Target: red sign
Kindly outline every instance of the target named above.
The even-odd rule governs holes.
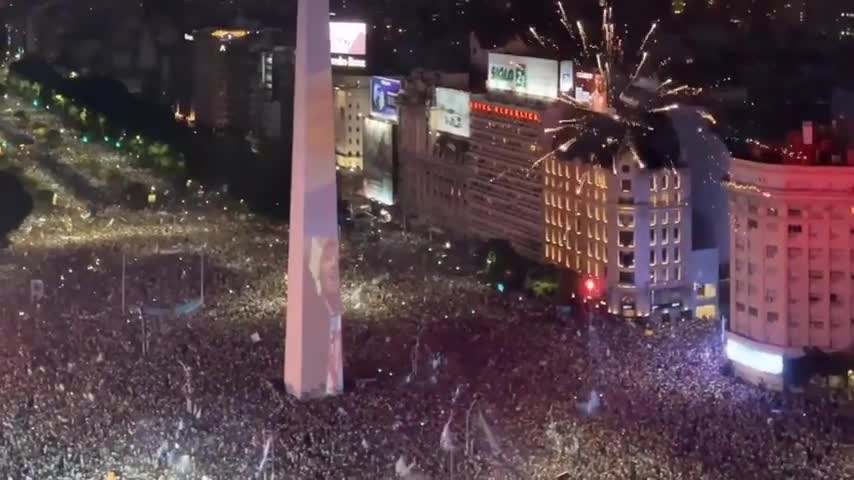
[[[472,111],[476,111],[525,121],[536,122],[540,122],[541,118],[539,113],[527,111],[509,107],[498,106],[476,101],[470,101]]]

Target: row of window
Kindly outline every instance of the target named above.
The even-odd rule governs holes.
[[[748,316],[757,319],[759,316],[759,312],[758,308],[751,306],[746,306],[744,303],[736,302],[736,313],[747,313]],[[768,311],[765,316],[767,323],[777,323],[780,319],[780,315],[778,312]],[[818,329],[824,329],[828,323],[823,320],[811,319],[809,322],[810,327]],[[843,319],[837,318],[830,322],[831,328],[841,328],[845,323]],[[797,328],[800,326],[800,322],[794,319],[794,317],[790,317],[789,324],[790,327]],[[851,325],[854,326],[854,317],[850,321]]]
[[[808,209],[806,215],[804,209],[795,207],[788,207],[785,212],[787,217],[792,218],[800,218],[821,219],[825,218],[825,214],[820,209]],[[844,209],[829,205],[826,209],[831,219],[845,219],[847,213],[854,213],[854,206],[849,209]],[[776,207],[764,207],[765,216],[774,217],[780,217],[780,210]],[[749,214],[756,215],[760,215],[760,206],[754,203],[748,203],[747,210]]]
[[[672,282],[681,281],[683,277],[683,272],[682,267],[675,267],[671,268],[661,268],[653,269],[650,274],[650,281],[654,284],[662,284]],[[634,286],[636,281],[636,272],[632,271],[619,271],[619,283],[622,285]]]

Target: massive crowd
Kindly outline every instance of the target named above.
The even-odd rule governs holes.
[[[536,478],[609,479],[846,478],[842,408],[824,400],[762,392],[721,374],[720,338],[715,325],[697,321],[664,326],[651,337],[626,324],[597,319],[593,332],[582,318],[559,321],[544,303],[513,293],[498,293],[470,275],[470,254],[388,228],[373,236],[352,235],[343,245],[347,394],[306,404],[284,395],[281,383],[282,340],[281,319],[286,246],[284,229],[238,218],[186,216],[168,221],[155,212],[137,212],[135,218],[111,223],[107,215],[77,222],[69,247],[26,242],[23,233],[3,256],[2,334],[0,472],[7,478],[89,479],[115,472],[123,478],[389,478],[422,474],[434,478],[461,478]],[[142,320],[121,310],[121,257],[126,257],[126,309],[142,304],[171,305],[200,295],[200,262],[205,261],[205,307],[193,316],[165,319],[147,326],[148,349],[143,348]],[[31,304],[29,280],[43,280],[46,297]],[[29,229],[29,238],[51,222]],[[589,408],[591,391],[599,399]]]
[[[629,324],[601,318],[559,318],[546,303],[515,292],[501,293],[477,280],[471,251],[365,220],[342,241],[346,394],[303,404],[286,395],[281,384],[287,229],[254,218],[208,192],[136,212],[113,206],[92,216],[35,213],[13,237],[0,265],[0,479],[298,478],[305,479],[455,478],[716,480],[721,479],[854,479],[846,452],[846,404],[830,396],[766,393],[723,374],[719,326],[703,321],[674,322],[649,336]],[[193,314],[155,318],[137,313],[147,306],[166,308],[203,295],[205,306]],[[43,281],[45,297],[31,298],[31,280]]]

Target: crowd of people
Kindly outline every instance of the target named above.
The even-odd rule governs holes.
[[[342,293],[344,300],[345,394],[311,402],[298,402],[284,392],[282,377],[287,229],[255,218],[215,194],[198,193],[139,212],[113,207],[95,215],[35,214],[13,237],[0,266],[0,479],[193,479],[280,478],[315,479],[447,478],[716,480],[721,479],[854,479],[846,446],[846,403],[830,395],[768,393],[723,374],[719,325],[699,320],[662,325],[650,336],[628,323],[593,316],[559,317],[547,303],[518,292],[500,292],[477,279],[474,255],[465,248],[365,219],[342,239]],[[167,307],[202,298],[201,310],[151,319],[143,306]],[[33,296],[31,280],[42,281],[45,293]]]

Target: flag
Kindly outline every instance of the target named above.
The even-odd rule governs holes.
[[[404,456],[400,456],[397,461],[395,465],[395,470],[396,474],[400,477],[406,477],[410,475],[413,467],[414,467],[414,462],[411,464],[407,464]]]
[[[453,441],[453,435],[450,429],[451,417],[444,426],[440,438],[440,448],[445,451],[453,451],[455,448]]]
[[[477,419],[480,426],[483,431],[489,445],[494,455],[501,455],[501,450],[497,440],[494,434],[491,429],[488,425],[481,411],[479,410]]]

